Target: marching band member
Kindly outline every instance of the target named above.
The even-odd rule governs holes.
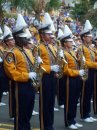
[[[14,97],[14,102],[12,102],[14,105],[14,130],[30,130],[30,121],[32,114],[34,104],[35,92],[33,87],[33,83],[32,81],[36,79],[37,75],[33,69],[34,61],[32,54],[33,53],[27,52],[29,53],[31,58],[28,58],[26,53],[23,49],[23,47],[26,43],[27,42],[26,38],[26,34],[24,33],[24,29],[26,26],[26,24],[22,16],[19,13],[18,18],[16,24],[16,25],[13,32],[14,38],[13,37],[11,31],[6,26],[4,32],[7,33],[4,37],[4,40],[7,46],[8,46],[8,50],[5,53],[4,65],[5,71],[9,78],[11,79],[12,83],[11,82],[12,86],[11,89],[14,89],[14,94],[11,94],[13,100]],[[15,42],[14,40],[15,37]]]
[[[85,79],[82,80],[81,96],[81,101],[80,106],[81,112],[80,110],[81,114],[81,117],[83,121],[88,122],[92,122],[97,121],[97,119],[94,118],[90,116],[91,108],[91,99],[93,94],[94,78],[94,69],[96,69],[97,67],[97,63],[95,61],[95,54],[91,51],[89,47],[92,43],[92,36],[91,31],[92,27],[89,21],[90,20],[86,20],[85,26],[81,34],[82,44],[79,48],[78,51],[79,58],[82,55],[80,68],[84,68],[86,70],[86,74]]]
[[[96,116],[97,112],[97,70],[95,68],[94,77],[94,84],[93,97],[93,107],[94,113]],[[95,55],[95,62],[97,62],[97,36],[95,37],[94,37],[92,46],[91,47],[90,46],[91,52],[92,50]]]
[[[46,25],[40,25],[40,27],[38,29],[40,35],[41,41],[39,46],[40,54],[41,57],[43,61],[42,67],[45,68],[46,72],[43,74],[42,83],[42,90],[43,112],[40,116],[42,116],[43,113],[43,125],[44,129],[45,130],[53,130],[54,128],[53,129],[54,117],[54,112],[55,96],[55,74],[54,72],[58,73],[57,72],[59,71],[59,67],[56,63],[55,65],[56,54],[51,44],[49,44],[50,38],[51,33],[52,33],[49,28],[50,25],[46,24],[48,25],[44,24]],[[40,103],[41,105],[41,102]],[[42,120],[41,121],[42,123]],[[42,129],[42,126],[41,127]]]
[[[64,108],[64,79],[65,78],[61,77],[58,82],[60,82],[56,85],[58,86],[57,89],[58,87],[57,92],[57,96],[59,108],[65,109]],[[63,31],[59,28],[58,33],[57,39],[58,39],[63,35]]]
[[[0,27],[0,106],[2,106],[6,105],[6,104],[2,102],[2,98],[3,94],[4,91],[8,91],[9,87],[9,81],[5,73],[3,65],[3,61],[4,55],[3,56],[4,52],[3,38],[3,33]]]
[[[78,129],[79,127],[83,127],[83,125],[76,122],[75,120],[76,116],[77,104],[80,93],[80,76],[83,76],[84,75],[84,71],[83,69],[81,70],[78,69],[78,63],[77,58],[73,50],[72,49],[73,39],[71,38],[71,34],[70,30],[66,24],[64,30],[64,35],[60,37],[61,45],[62,43],[63,50],[60,51],[60,55],[61,57],[65,57],[65,58],[67,62],[68,63],[64,65],[64,89],[65,87],[64,94],[64,116],[65,126],[71,129]]]

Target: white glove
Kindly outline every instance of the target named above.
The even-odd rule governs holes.
[[[85,70],[81,69],[83,70],[79,70],[79,75],[82,76],[85,74]]]
[[[37,58],[38,65],[39,64],[43,63],[43,61],[39,55]]]
[[[1,57],[0,58],[0,63],[4,62],[3,61]]]
[[[60,50],[59,55],[61,58],[64,58],[64,54],[63,50]]]
[[[59,72],[59,65],[52,65],[51,68],[51,70],[55,72]]]
[[[29,77],[31,80],[36,79],[37,75],[35,72],[30,72],[29,75]]]

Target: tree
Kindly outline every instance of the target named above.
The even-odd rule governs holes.
[[[39,18],[39,15],[41,12],[45,7],[45,0],[11,0],[11,4],[15,7],[19,7],[24,10],[26,10],[31,13],[31,12],[33,9],[36,13],[36,17]]]
[[[75,7],[72,8],[72,12],[71,12],[74,18],[79,18],[79,20],[83,21],[84,20],[84,16],[85,16],[89,9],[91,9],[91,5],[89,0],[80,0],[80,2],[79,3],[75,3]]]
[[[94,5],[94,4],[97,0],[90,0],[90,4],[93,5]]]
[[[9,2],[11,7],[20,8],[21,10],[25,10],[31,12],[33,9],[36,13],[36,17],[39,18],[39,12],[40,14],[42,10],[45,9],[46,4],[45,0],[0,0],[0,24],[2,24],[4,16],[4,12],[3,7],[4,3]],[[50,6],[53,7],[57,7],[59,3],[58,0],[51,0],[50,2]]]
[[[57,9],[60,7],[61,3],[59,0],[50,0],[50,2],[48,2],[46,6],[46,10],[50,11],[52,8]]]
[[[3,11],[3,6],[6,1],[7,0],[0,0],[0,24],[2,24],[4,16]]]
[[[45,8],[45,0],[0,0],[0,24],[2,24],[3,23],[4,15],[3,5],[7,2],[9,2],[11,7],[20,8],[22,10],[26,10],[30,12],[33,10],[36,12],[38,18],[40,12],[43,11],[41,10]]]
[[[97,21],[96,23],[97,19],[96,21],[97,17],[97,14],[96,16],[97,12],[97,9],[93,9],[94,4],[97,0],[80,0],[80,3],[74,5],[76,6],[73,8],[72,9],[72,14],[74,18],[78,18],[80,21],[84,23],[86,19],[89,19],[93,26],[97,26]]]
[[[93,9],[89,11],[88,12],[85,16],[85,20],[88,19],[89,19],[93,26],[96,27],[97,27],[97,9],[95,10]]]

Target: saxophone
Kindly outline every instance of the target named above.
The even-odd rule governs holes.
[[[88,79],[88,69],[86,64],[85,63],[85,59],[84,55],[83,44],[82,46],[82,50],[81,47],[78,51],[79,65],[79,69],[84,69],[85,70],[85,74],[82,76],[81,77],[82,80],[85,81]]]
[[[37,60],[38,56],[40,56],[39,44],[36,44],[38,45],[34,47],[34,55],[33,53],[35,60],[34,66],[34,70],[37,74],[37,76],[36,80],[32,80],[32,83],[36,91],[38,91],[40,87],[40,83],[44,72],[46,72],[45,68],[42,67],[41,64],[39,64]]]
[[[60,71],[61,72],[57,73],[57,76],[59,79],[63,77],[63,72],[65,64],[67,64],[67,60],[66,62],[65,58],[60,57],[59,54],[59,53],[62,49],[62,48],[61,44],[59,40],[55,39],[55,40],[57,44],[56,44],[57,46],[57,50],[56,63],[57,64],[60,66]]]

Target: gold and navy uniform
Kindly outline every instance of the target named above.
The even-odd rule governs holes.
[[[86,65],[88,69],[88,79],[85,81],[83,82],[82,80],[82,84],[81,97],[81,106],[80,104],[81,112],[80,110],[81,114],[81,118],[85,119],[86,118],[90,117],[91,105],[91,100],[93,93],[94,79],[94,72],[97,67],[97,62],[95,62],[95,55],[93,51],[88,47],[84,46],[86,45],[81,45],[78,50],[78,52],[80,48],[84,56],[86,61],[85,62]]]
[[[97,114],[97,69],[95,69],[94,76],[94,85],[93,98],[93,106],[94,114]],[[91,50],[92,51],[95,53],[95,62],[97,62],[97,48],[96,47],[92,47]]]
[[[52,45],[50,44],[46,45],[43,43],[42,42],[39,46],[40,54],[41,59],[42,57],[43,63],[41,66],[44,68],[45,68],[46,72],[43,74],[42,81],[42,97],[43,101],[42,99],[43,103],[43,117],[44,129],[47,130],[53,130],[54,114],[54,110],[55,94],[55,75],[53,71],[51,71],[51,65],[55,64],[54,63],[55,57],[55,52]]]
[[[15,47],[10,50],[5,51],[5,55],[4,64],[5,71],[8,76],[11,79],[12,83],[11,81],[12,103],[14,104],[11,104],[13,111],[13,115],[11,115],[15,118],[14,122],[15,124],[14,129],[18,128],[18,130],[30,130],[30,126],[29,122],[32,115],[32,113],[34,105],[35,92],[32,84],[29,78],[30,66],[27,57],[28,56],[33,65],[34,63],[34,59],[30,50],[26,49],[24,50],[20,48],[16,47]],[[33,66],[31,67],[33,68]],[[18,114],[17,112],[18,110]],[[27,123],[28,121],[28,125]]]
[[[0,46],[0,57],[2,60],[2,62],[0,64],[0,101],[1,103],[3,93],[5,90],[5,92],[9,90],[9,81],[5,73],[3,63],[3,58],[4,54],[3,56],[4,51],[4,47],[2,46]]]
[[[7,76],[11,78],[10,79],[15,81],[18,82],[27,82],[29,80],[28,71],[29,73],[27,66],[27,61],[26,61],[24,56],[23,55],[19,50],[18,48],[14,48],[13,51],[10,51],[6,54],[5,59],[4,65],[6,74],[9,75]]]
[[[80,48],[86,60],[85,64],[86,64],[88,68],[97,68],[97,63],[95,61],[95,53],[90,49],[84,45],[83,44],[83,48],[81,45],[78,49],[79,50]]]
[[[64,53],[67,59],[68,64],[66,66],[65,64],[64,70],[64,74],[68,76],[73,77],[79,76],[78,65],[77,61],[78,63],[77,58],[74,52],[72,51],[69,53],[65,51]]]
[[[54,64],[55,64],[56,54],[56,53],[53,46],[50,44],[46,46],[47,45],[41,44],[39,45],[40,53],[41,57],[43,61],[43,65],[42,63],[41,65],[44,69],[45,67],[46,73],[50,74],[51,70],[51,65]]]
[[[78,67],[78,63],[77,58],[74,51],[69,51],[68,53],[65,49],[64,54],[67,61],[67,64],[64,65],[64,89],[65,87],[64,94],[64,100],[65,98],[64,107],[65,105],[64,110],[65,125],[66,127],[72,124],[75,124],[76,123],[75,118],[76,118],[76,114],[77,104],[80,93],[80,80]]]

